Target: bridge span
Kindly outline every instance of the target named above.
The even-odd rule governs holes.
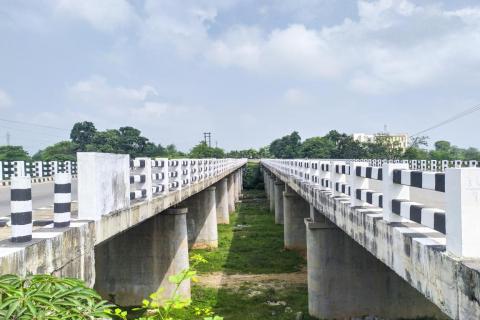
[[[284,242],[287,249],[307,251],[309,311],[314,317],[330,319],[348,318],[354,316],[375,315],[387,318],[405,318],[430,317],[469,320],[480,319],[480,168],[447,168],[444,172],[412,170],[406,162],[340,160],[264,159],[261,162],[264,173],[265,189],[270,200],[270,209],[275,212],[276,223],[284,224]]]
[[[168,282],[168,277],[186,269],[189,265],[188,250],[193,247],[212,248],[217,247],[217,223],[228,223],[230,213],[235,210],[242,187],[242,167],[246,164],[246,159],[186,159],[142,158],[130,159],[128,155],[97,153],[78,153],[78,212],[71,211],[71,184],[55,185],[54,216],[59,208],[65,208],[66,213],[61,213],[63,228],[52,224],[32,229],[32,197],[30,177],[12,177],[12,207],[11,228],[11,239],[0,240],[0,269],[2,274],[53,274],[58,276],[79,278],[98,291],[103,297],[123,306],[137,306],[142,304],[142,300],[161,287],[167,289],[162,293],[168,298],[175,286]],[[187,280],[178,292],[185,297],[190,297],[190,284]]]

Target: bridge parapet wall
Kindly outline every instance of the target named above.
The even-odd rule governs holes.
[[[445,172],[413,170],[409,163],[374,160],[347,160],[261,159],[262,166],[273,175],[283,181],[357,242],[398,274],[453,319],[480,319],[480,236],[478,232],[480,225],[480,199],[479,194],[480,168],[446,168]],[[440,199],[443,207],[437,208],[428,206],[431,194]],[[418,198],[424,200],[427,204],[418,202]]]

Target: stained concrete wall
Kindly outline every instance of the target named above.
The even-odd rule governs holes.
[[[284,245],[286,249],[297,250],[302,252],[306,251],[306,231],[304,219],[309,217],[310,213],[310,207],[308,202],[307,202],[296,193],[291,191],[287,187],[287,191],[283,191],[284,230]]]

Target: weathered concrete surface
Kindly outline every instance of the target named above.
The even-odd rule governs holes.
[[[121,233],[115,237],[95,247],[95,259],[96,279],[95,288],[102,297],[122,306],[139,306],[146,297],[162,288],[158,301],[160,303],[171,296],[175,289],[176,285],[169,282],[168,277],[177,274],[189,267],[186,215],[187,211],[186,207],[179,209],[169,209],[141,223],[127,232]],[[186,299],[190,298],[190,281],[184,281],[177,292],[181,297]]]
[[[312,185],[301,183],[289,176],[285,176],[271,168],[264,168],[265,171],[269,170],[324,214],[331,221],[340,228],[359,244],[371,253],[436,305],[448,316],[454,319],[469,320],[480,319],[480,260],[462,260],[445,252],[445,237],[439,233],[415,223],[388,223],[382,219],[381,210],[361,208],[352,208],[347,197],[332,197],[330,192],[312,188]]]
[[[271,212],[275,212],[275,179],[272,175],[269,180],[269,208]]]
[[[216,186],[215,197],[216,195],[216,201],[217,223],[219,224],[229,224],[230,219],[229,218],[229,212],[228,189],[228,182],[226,177],[218,182],[215,186]]]
[[[289,191],[287,187],[287,191],[283,192],[284,225],[284,245],[286,249],[295,250],[305,252],[307,248],[306,245],[306,229],[304,219],[309,217],[310,211],[309,203],[302,198],[297,193]]]
[[[283,197],[283,193],[285,190],[285,185],[281,180],[277,180],[275,183],[274,195],[275,199],[275,223],[278,224],[283,224],[284,222],[284,216]]]
[[[188,239],[190,247],[196,249],[217,248],[218,246],[217,217],[215,192],[216,188],[212,186],[182,202],[181,206],[188,208],[189,212],[187,216]]]
[[[233,174],[229,176],[228,177],[227,181],[228,197],[228,204],[229,212],[231,213],[235,211],[235,186]]]
[[[238,166],[215,177],[208,178],[186,188],[153,198],[151,201],[140,201],[133,204],[128,208],[104,215],[97,221],[73,221],[70,228],[52,230],[52,225],[33,232],[33,241],[22,245],[14,244],[7,240],[0,241],[0,265],[2,274],[9,273],[23,275],[30,273],[53,273],[85,280],[89,286],[93,286],[95,280],[94,251],[95,246],[133,227],[167,209],[178,204],[189,197],[209,187],[239,169],[242,165]]]
[[[322,223],[320,216],[316,223],[309,218],[305,220],[307,228],[308,289],[309,311],[310,315],[322,319],[343,319],[368,315],[374,315],[383,319],[413,319],[418,317],[435,316],[438,320],[447,318],[435,305],[424,297],[396,274],[348,236],[339,228],[324,218]]]

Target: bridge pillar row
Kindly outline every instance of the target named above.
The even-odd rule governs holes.
[[[233,174],[230,174],[227,178],[228,199],[228,209],[230,213],[231,213],[235,211],[235,197],[234,195],[235,191],[234,178]]]
[[[190,247],[195,249],[218,248],[217,216],[216,203],[216,187],[212,186],[202,191],[183,201],[181,205],[188,208],[187,221],[188,239]]]
[[[142,300],[159,289],[164,288],[157,302],[161,303],[172,295],[175,289],[175,285],[169,282],[168,278],[188,268],[189,264],[186,217],[188,209],[184,208],[171,208],[155,216],[103,243],[96,246],[95,253],[96,283],[94,287],[104,299],[108,299],[121,306],[137,306],[142,304]],[[184,281],[177,292],[181,297],[186,299],[190,298],[190,281]]]
[[[428,317],[426,318],[442,319],[446,318],[436,306],[428,300],[419,292],[362,247],[320,213],[317,212],[315,222],[311,218],[305,219],[306,228],[307,250],[308,285],[308,297],[309,315],[321,319],[347,319],[369,315],[389,319],[410,319]]]
[[[216,185],[215,195],[216,199],[216,204],[217,224],[229,224],[230,220],[229,219],[229,205],[228,182],[228,178],[221,179]]]
[[[283,197],[283,193],[285,190],[285,183],[280,180],[276,180],[274,185],[275,189],[274,188],[275,214],[275,223],[278,224],[284,224],[284,212]]]
[[[301,252],[305,252],[307,248],[306,245],[306,229],[304,220],[310,216],[310,207],[308,203],[287,185],[286,189],[283,193],[284,230],[284,245],[286,249],[296,250]]]

